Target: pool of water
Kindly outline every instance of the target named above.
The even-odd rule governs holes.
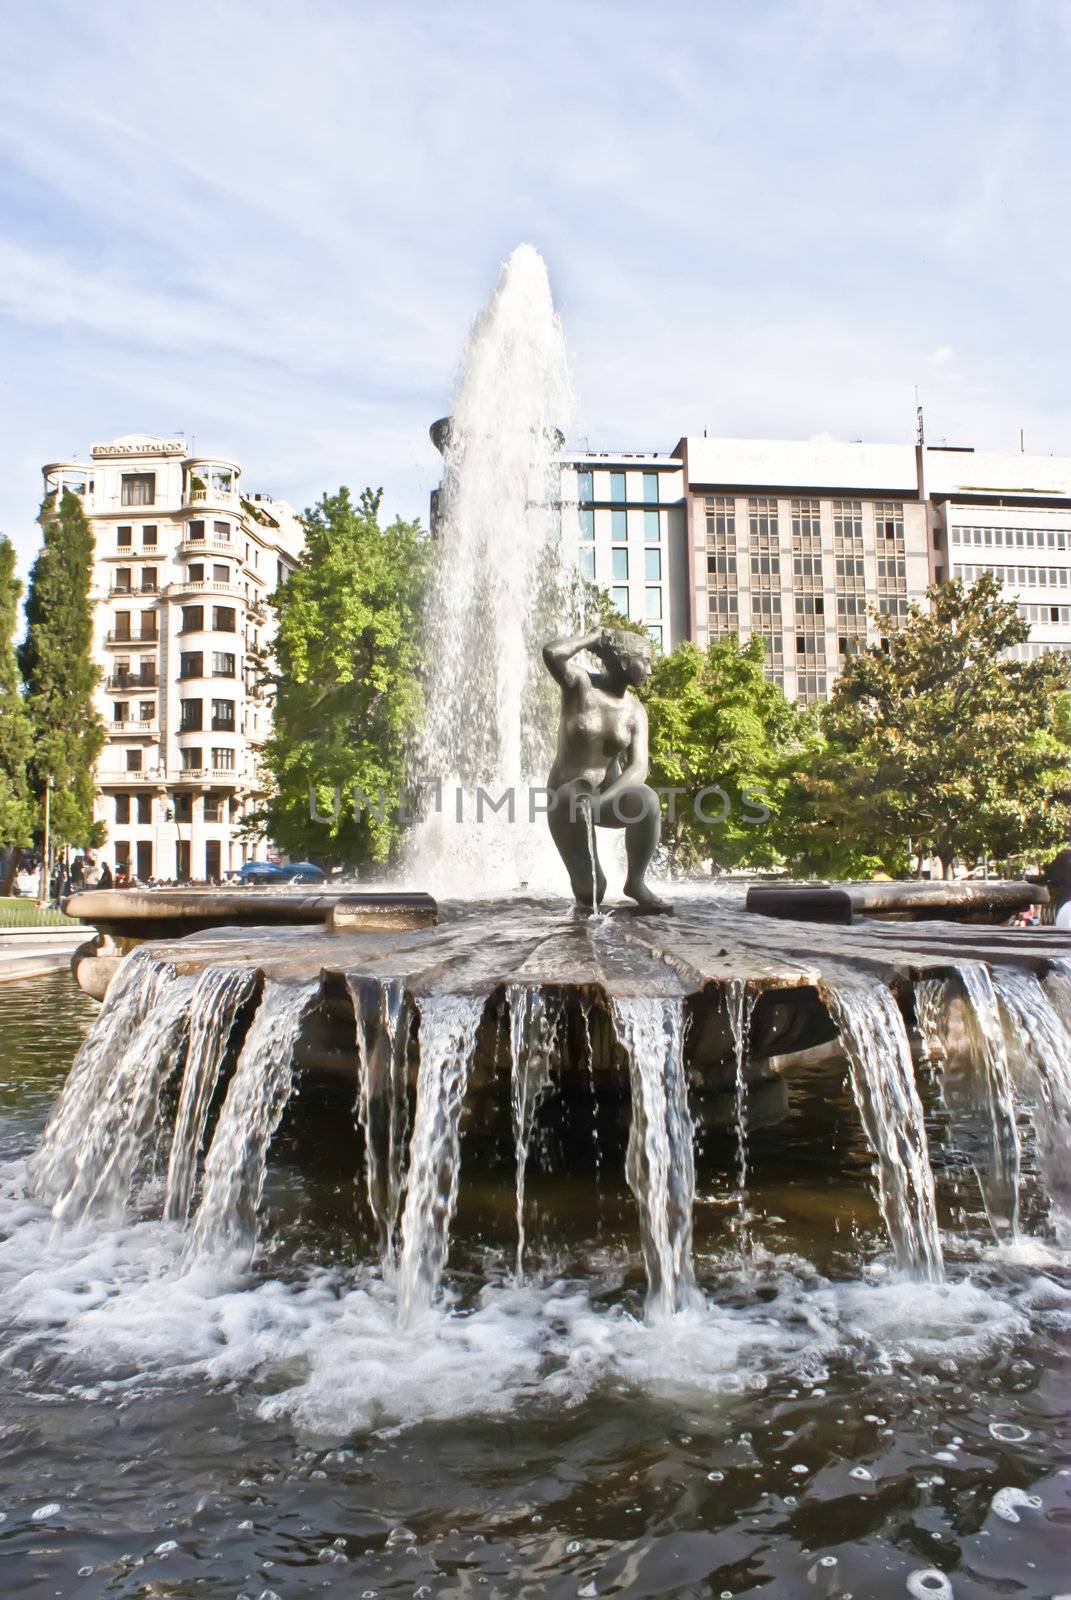
[[[891,1271],[869,1186],[869,1159],[836,1062],[793,1079],[787,1120],[752,1133],[746,1197],[737,1193],[737,1149],[729,1131],[701,1134],[695,1240],[702,1304],[668,1322],[647,1326],[634,1205],[623,1181],[623,1108],[574,1098],[543,1116],[528,1177],[528,1276],[515,1283],[512,1150],[468,1123],[445,1303],[403,1332],[372,1257],[348,1092],[309,1089],[293,1103],[271,1153],[258,1260],[248,1277],[178,1271],[178,1232],[149,1218],[62,1234],[23,1195],[20,1173],[95,1008],[62,977],[0,988],[0,1378],[0,1591],[19,1596],[477,1596],[665,1596],[1050,1597],[1071,1592],[1071,1453],[1068,1449],[1069,1262],[1050,1240],[1037,1204],[1026,1206],[1033,1237],[1011,1251],[989,1245],[972,1177],[942,1155],[940,1118],[930,1119],[949,1271],[943,1287],[904,1284]]]

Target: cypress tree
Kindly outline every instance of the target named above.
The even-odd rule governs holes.
[[[0,846],[6,847],[29,844],[31,839],[32,810],[28,776],[28,766],[32,745],[31,728],[23,699],[13,640],[22,585],[16,574],[15,550],[6,536],[0,535]]]
[[[33,735],[31,778],[41,814],[47,779],[54,779],[51,808],[51,836],[56,843],[84,846],[102,843],[103,824],[93,822],[94,764],[104,742],[104,728],[93,702],[93,692],[101,673],[92,658],[92,607],[89,597],[93,555],[93,534],[78,497],[65,490],[57,509],[54,496],[47,497],[41,510],[44,541],[31,572],[26,610],[28,629],[18,657],[26,687],[26,704]]]

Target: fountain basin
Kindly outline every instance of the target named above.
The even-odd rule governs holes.
[[[916,982],[947,976],[966,961],[1017,967],[1040,977],[1071,950],[1071,942],[1062,933],[941,923],[857,923],[852,929],[756,917],[737,905],[691,897],[679,899],[672,917],[583,916],[561,901],[444,902],[434,923],[424,920],[427,897],[411,896],[414,926],[391,926],[389,916],[346,927],[338,917],[331,923],[202,929],[179,939],[149,939],[146,952],[182,974],[195,975],[214,965],[251,970],[263,981],[318,984],[318,998],[303,1021],[294,1056],[298,1069],[349,1079],[355,1077],[355,992],[361,984],[400,985],[406,1006],[418,1012],[424,999],[443,994],[477,997],[485,1003],[469,1082],[473,1092],[492,1089],[508,988],[519,985],[540,992],[562,1012],[569,1047],[562,1052],[565,1069],[611,1075],[621,1068],[609,1014],[615,1001],[653,999],[680,1001],[686,1020],[685,1059],[692,1096],[711,1096],[710,1116],[723,1120],[716,1099],[733,1092],[736,1070],[735,1003],[746,992],[750,1016],[746,1073],[751,1083],[774,1082],[800,1053],[837,1045],[838,1029],[826,1005],[827,988],[857,981],[888,988],[910,1022]],[[297,908],[306,917],[328,897],[301,896]],[[417,1060],[414,1050],[408,1069],[415,1079]]]

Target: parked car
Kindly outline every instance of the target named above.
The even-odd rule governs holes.
[[[244,885],[306,885],[319,884],[326,881],[324,871],[311,862],[303,862],[280,865],[275,863],[254,861],[246,864],[237,874],[237,880]]]

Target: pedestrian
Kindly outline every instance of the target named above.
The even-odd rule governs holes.
[[[96,888],[100,885],[101,870],[93,857],[87,852],[85,858],[84,875],[83,880],[86,889],[91,890]]]
[[[107,862],[104,862],[100,870],[99,879],[97,887],[101,889],[111,889],[114,885],[113,875]]]

